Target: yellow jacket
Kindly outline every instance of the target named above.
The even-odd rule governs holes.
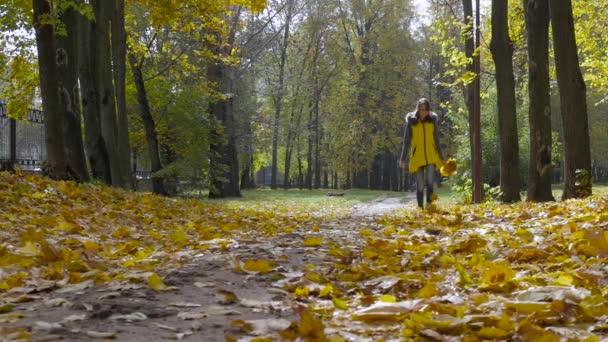
[[[407,157],[409,158],[409,169],[410,173],[416,173],[421,166],[435,164],[438,170],[443,159],[439,141],[438,129],[436,129],[436,125],[438,117],[434,112],[430,112],[424,121],[420,120],[416,112],[412,112],[407,114],[405,118],[406,122],[400,161],[405,160],[406,156],[405,151],[408,151]]]

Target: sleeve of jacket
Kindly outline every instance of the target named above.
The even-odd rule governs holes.
[[[435,127],[434,132],[434,136],[435,144],[440,158],[443,162],[444,159],[441,147],[439,135],[438,117],[435,113],[434,119],[434,123]]]
[[[412,129],[410,121],[406,114],[405,121],[406,121],[403,138],[402,147],[399,162],[406,160],[406,158],[411,142]]]

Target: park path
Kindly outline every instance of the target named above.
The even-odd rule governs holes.
[[[353,217],[376,217],[384,215],[396,210],[403,209],[410,205],[415,198],[415,194],[408,191],[404,196],[398,197],[390,197],[384,196],[369,202],[356,205],[353,209]]]
[[[22,295],[12,312],[24,316],[20,319],[0,321],[0,341],[11,341],[11,329],[28,330],[31,334],[31,341],[93,341],[106,338],[122,341],[168,341],[172,340],[218,342],[226,340],[226,336],[233,336],[238,341],[249,341],[254,337],[274,335],[288,328],[293,321],[299,321],[298,313],[308,306],[305,301],[295,300],[292,293],[283,290],[285,284],[302,282],[307,265],[322,265],[327,252],[326,248],[304,248],[303,244],[314,225],[323,239],[330,239],[343,246],[351,246],[356,250],[361,242],[358,232],[364,229],[378,230],[382,228],[374,222],[376,218],[411,205],[411,194],[399,197],[382,197],[370,202],[356,205],[346,217],[312,221],[309,228],[262,239],[242,239],[221,242],[224,247],[202,252],[181,268],[161,275],[169,291],[155,292],[145,282],[121,281],[97,285],[68,286],[57,290],[48,289]],[[284,278],[278,281],[269,275],[252,272],[234,272],[240,260],[249,259],[279,260],[272,274],[280,274]],[[353,337],[352,341],[368,341]]]

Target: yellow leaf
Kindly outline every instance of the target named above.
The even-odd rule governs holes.
[[[382,302],[391,303],[396,303],[397,301],[395,297],[391,295],[384,295],[380,297],[380,301]]]
[[[186,235],[183,231],[177,230],[173,231],[170,238],[173,243],[179,246],[187,245],[190,240],[190,239],[187,234]]]
[[[574,278],[572,274],[566,273],[561,273],[557,276],[559,277],[554,281],[553,285],[571,286],[572,285],[574,284]]]
[[[305,287],[304,288],[300,287],[299,287],[294,290],[294,296],[297,297],[308,297],[309,295],[309,289]]]
[[[608,253],[608,231],[586,230],[584,235],[586,240],[594,247],[598,249],[599,252]]]
[[[147,281],[151,288],[158,292],[162,291],[167,289],[167,287],[162,280],[157,274],[154,273],[149,276],[148,275]]]
[[[345,302],[336,297],[333,297],[332,300],[333,303],[336,308],[340,310],[348,310],[348,307]]]
[[[362,237],[368,237],[373,235],[373,231],[369,229],[364,229],[360,231],[359,234]]]
[[[512,281],[516,273],[516,272],[509,267],[507,263],[492,263],[488,262],[484,265],[485,269],[482,270],[482,279],[485,286],[488,286],[498,284],[505,284]]]
[[[449,177],[453,175],[457,170],[457,164],[455,159],[454,158],[450,158],[445,162],[441,165],[440,170],[441,175],[445,177]]]
[[[527,242],[532,242],[534,238],[534,235],[528,230],[524,228],[520,227],[518,227],[515,232],[515,234],[521,238],[523,240]]]
[[[248,259],[243,266],[246,270],[253,272],[263,273],[267,273],[271,272],[273,268],[272,266],[268,261],[264,260],[256,260]]]
[[[429,299],[438,295],[439,293],[437,289],[436,284],[433,282],[427,282],[424,286],[418,293],[418,297],[424,299]]]
[[[318,237],[308,236],[304,242],[303,246],[306,247],[316,247],[321,245],[323,241],[323,239],[322,237]]]
[[[53,262],[59,260],[59,253],[55,247],[46,241],[47,240],[42,239],[40,242],[41,252],[41,259],[46,262]]]
[[[518,332],[525,341],[531,341],[554,342],[558,342],[562,340],[560,336],[554,333],[539,326],[527,323],[520,326]]]
[[[527,315],[546,310],[551,307],[551,303],[545,302],[520,301],[510,301],[504,303],[506,309],[512,309],[521,314],[525,314]]]
[[[310,312],[307,311],[302,314],[298,330],[299,335],[306,341],[326,341],[327,339],[323,329],[325,329],[323,323],[318,319],[313,316]]]
[[[334,291],[333,287],[330,285],[326,285],[321,291],[319,295],[319,297],[324,298],[326,298],[332,295]]]
[[[16,250],[18,254],[26,256],[36,256],[40,253],[39,249],[38,244],[31,241],[27,241],[24,245]]]
[[[244,332],[249,333],[253,331],[253,327],[252,324],[241,319],[236,319],[238,320],[233,320],[231,323],[231,325],[240,329]]]
[[[478,336],[485,339],[504,339],[509,337],[513,334],[511,332],[503,330],[498,328],[490,327],[482,327],[480,330],[475,333]]]

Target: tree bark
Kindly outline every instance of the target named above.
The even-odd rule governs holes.
[[[208,67],[208,75],[209,81],[219,85],[220,94],[221,98],[214,99],[210,107],[211,112],[214,116],[216,120],[213,130],[211,147],[210,186],[209,198],[240,197],[238,163],[234,122],[234,112],[232,107],[231,88],[231,82],[229,72],[230,67],[219,61]]]
[[[313,190],[313,154],[314,132],[314,124],[313,117],[314,119],[313,108],[313,103],[311,103],[309,107],[308,128],[308,141],[307,158],[307,162],[306,181],[305,179],[306,186],[309,190]],[[314,98],[309,101],[314,102]]]
[[[529,103],[530,156],[529,163],[527,193],[527,200],[538,202],[554,201],[551,188],[551,175],[552,171],[551,156],[552,139],[549,73],[549,23],[548,0],[524,0],[524,10],[528,41]]]
[[[464,22],[467,28],[465,33],[464,31],[465,55],[470,61],[466,68],[468,73],[474,73],[475,71],[473,60],[473,56],[475,48],[474,45],[472,0],[462,0],[464,17]],[[474,143],[473,139],[474,117],[474,82],[470,82],[466,87],[464,92],[465,102],[468,111],[469,125],[470,157],[471,155],[471,169],[473,170]]]
[[[68,162],[68,168],[72,173],[72,177],[77,181],[85,182],[90,180],[89,173],[87,168],[83,142],[79,91],[78,84],[78,13],[72,9],[66,9],[61,17],[61,21],[65,24],[67,35],[62,36],[56,35],[57,52],[56,53],[56,62],[59,78],[59,88],[60,102],[62,109],[65,123],[63,136],[66,150],[66,155]]]
[[[117,119],[117,146],[121,177],[121,183],[125,187],[130,189],[134,188],[133,174],[130,166],[131,152],[129,137],[126,103],[126,55],[127,47],[125,27],[125,0],[112,0],[115,2],[113,15],[111,23],[111,33],[113,72],[116,99]]]
[[[115,95],[113,80],[112,61],[112,53],[110,25],[115,5],[113,1],[97,0],[92,0],[91,3],[93,7],[95,15],[97,31],[97,36],[95,50],[96,57],[95,72],[96,85],[99,97],[98,103],[100,116],[101,134],[104,141],[110,164],[111,182],[112,186],[125,187],[129,186],[124,181],[122,173],[121,159],[119,153],[117,131],[117,117]]]
[[[237,151],[237,142],[233,103],[234,85],[234,72],[233,67],[224,63],[220,57],[208,65],[208,79],[210,83],[218,86],[218,94],[212,101],[210,109],[217,122],[213,128],[210,159],[209,198],[240,197],[239,176],[239,165]],[[240,15],[240,8],[234,12],[230,31],[227,39],[222,47],[214,49],[219,57],[229,55],[230,48],[234,45],[237,26]]]
[[[49,3],[44,0],[33,0],[33,14],[34,26],[36,30],[36,36],[40,82],[40,87],[43,109],[46,114],[45,123],[45,134],[47,153],[47,162],[43,169],[44,173],[55,179],[69,179],[71,175],[65,147],[64,133],[65,121],[60,94],[58,87],[60,80],[55,58],[56,50],[53,25],[42,22],[43,17],[51,14],[51,9]],[[63,54],[65,59],[65,50]]]
[[[289,39],[289,33],[292,11],[292,4],[291,0],[288,0],[287,8],[286,19],[282,44],[281,49],[281,55],[279,69],[279,77],[275,99],[275,113],[273,129],[272,146],[271,182],[271,189],[277,189],[277,172],[278,168],[277,163],[278,146],[280,122],[281,107],[283,98],[284,76],[285,66],[287,58],[287,51]]]
[[[137,60],[136,56],[129,54],[129,61],[133,77],[137,92],[137,100],[140,107],[140,115],[145,128],[146,138],[151,165],[153,192],[162,195],[167,195],[163,182],[163,178],[153,174],[163,169],[160,157],[158,140],[155,122],[151,112],[140,64]]]
[[[509,203],[520,200],[519,154],[514,79],[512,60],[513,52],[512,43],[509,37],[508,18],[508,1],[502,0],[492,0],[492,38],[490,46],[495,65],[496,75],[498,118],[498,128],[500,151],[500,187],[502,194],[502,201]]]
[[[575,37],[571,0],[551,0],[549,4],[555,53],[555,60],[560,99],[560,109],[562,115],[565,159],[564,164],[564,190],[562,199],[584,197],[590,195],[592,191],[591,180],[591,158],[585,83],[580,70]]]
[[[96,74],[95,70],[97,62],[97,55],[95,51],[97,37],[97,23],[79,15],[78,18],[79,23],[78,38],[80,48],[78,57],[79,67],[79,73],[85,133],[85,148],[93,179],[99,180],[111,186],[112,179],[110,169],[110,165],[109,156],[101,132],[101,128],[99,104],[99,94],[97,86]]]

